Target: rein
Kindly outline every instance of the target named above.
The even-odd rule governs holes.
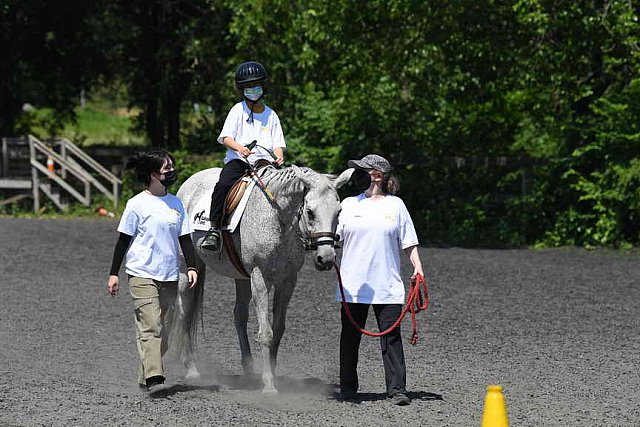
[[[411,313],[412,328],[411,345],[417,344],[418,338],[418,333],[416,317],[416,313],[427,309],[429,304],[428,288],[425,278],[419,274],[410,281],[410,289],[408,294],[406,303],[399,317],[394,324],[385,331],[377,332],[371,332],[364,329],[354,320],[348,306],[345,297],[344,289],[338,265],[334,265],[338,279],[339,287],[342,301],[342,305],[346,315],[355,329],[363,334],[374,337],[380,337],[388,334],[399,326],[404,318],[407,312]]]

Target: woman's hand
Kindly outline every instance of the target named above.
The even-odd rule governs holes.
[[[112,275],[109,276],[108,285],[108,291],[111,296],[116,296],[118,292],[119,288],[119,280],[118,276]]]
[[[415,267],[414,270],[413,274],[411,276],[411,280],[414,280],[417,276],[418,274],[422,276],[424,279],[424,274],[421,266],[419,267]]]
[[[191,289],[196,285],[198,277],[197,272],[194,270],[190,270],[187,272],[188,280],[190,285],[189,288]]]
[[[277,157],[274,161],[275,164],[279,167],[283,165],[284,163],[284,158],[281,156],[277,156]]]

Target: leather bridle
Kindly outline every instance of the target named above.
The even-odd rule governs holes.
[[[335,247],[335,243],[338,239],[338,237],[335,233],[327,231],[313,232],[310,231],[308,225],[308,219],[306,213],[306,200],[300,208],[298,220],[299,229],[301,234],[300,238],[303,244],[305,250],[316,250],[319,246],[326,245],[330,245],[331,247]]]

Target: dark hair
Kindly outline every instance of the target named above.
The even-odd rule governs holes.
[[[393,195],[397,194],[400,189],[400,184],[398,179],[393,175],[388,174],[384,174],[384,176],[381,187],[382,191],[389,194]]]
[[[171,160],[171,162],[175,164],[175,160],[173,156],[165,150],[159,149],[151,149],[147,150],[141,150],[137,152],[127,161],[126,166],[127,169],[135,169],[137,181],[148,186],[150,183],[150,174],[153,172],[159,172],[167,159]]]

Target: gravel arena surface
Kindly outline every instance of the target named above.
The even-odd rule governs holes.
[[[137,362],[132,302],[125,284],[116,298],[107,295],[107,277],[117,233],[115,220],[49,220],[0,218],[0,269],[2,273],[0,311],[0,425],[108,426],[129,425],[209,425],[480,426],[487,384],[502,384],[511,426],[640,426],[640,257],[610,252],[573,250],[477,250],[421,247],[432,304],[426,314],[419,314],[420,341],[416,346],[409,345],[410,320],[402,324],[411,406],[394,407],[384,394],[384,379],[378,339],[363,337],[359,367],[361,394],[354,402],[340,402],[331,394],[338,381],[339,306],[334,301],[335,272],[316,272],[310,259],[304,264],[288,313],[287,329],[280,348],[276,384],[280,392],[277,396],[262,395],[260,379],[243,377],[232,315],[235,294],[232,280],[208,274],[206,279],[203,335],[199,338],[199,365],[204,377],[193,383],[182,379],[185,369],[176,362],[167,362],[169,388],[164,398],[150,398],[136,384]],[[252,308],[249,335],[257,335],[255,317]],[[405,258],[403,268],[406,277],[411,271]],[[368,325],[376,324],[371,313]],[[261,365],[255,354],[257,371]]]

